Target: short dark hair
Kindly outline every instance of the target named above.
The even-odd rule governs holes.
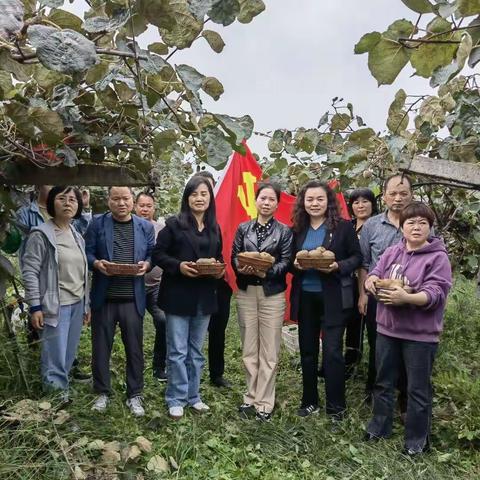
[[[141,196],[145,196],[151,199],[155,202],[155,200],[154,196],[150,193],[145,191],[142,191],[138,193],[135,198],[135,202],[136,204]]]
[[[79,189],[71,186],[54,186],[50,191],[47,197],[46,206],[47,212],[53,219],[56,215],[55,208],[54,204],[56,196],[62,193],[68,193],[73,192],[76,198],[78,206],[75,214],[73,218],[76,219],[80,218],[83,210],[83,205],[82,196]]]
[[[327,227],[332,230],[336,228],[341,219],[340,215],[339,206],[336,194],[332,188],[327,183],[317,180],[311,180],[302,187],[297,196],[293,210],[293,215],[292,215],[294,231],[298,233],[305,231],[310,226],[310,217],[305,208],[305,196],[308,189],[313,188],[321,188],[326,192],[327,198],[327,203],[326,218],[325,222]]]
[[[419,201],[416,201],[411,203],[402,210],[400,214],[400,226],[403,226],[406,220],[411,219],[409,218],[419,217],[427,219],[427,220],[431,228],[433,226],[435,219],[435,215],[433,211],[429,206],[424,203]]]
[[[352,207],[354,202],[360,198],[363,198],[369,201],[372,205],[372,216],[378,214],[378,207],[377,200],[373,191],[367,188],[359,188],[352,191],[349,196],[348,201],[348,207],[349,213],[353,218],[353,209]]]
[[[216,183],[215,179],[212,173],[206,170],[202,170],[197,172],[192,176],[196,176],[206,178],[212,181],[213,184],[215,187]]]
[[[115,185],[113,186],[109,186],[108,189],[108,195],[109,197],[112,189],[113,188],[128,188],[133,198],[135,197],[134,193],[132,188],[128,186]]]
[[[383,185],[383,192],[384,194],[386,190],[388,186],[388,185],[393,178],[400,177],[401,179],[400,183],[403,183],[405,179],[406,180],[408,184],[411,191],[412,191],[412,180],[407,174],[401,173],[397,173],[389,176],[384,180]]]
[[[274,192],[276,196],[277,200],[277,202],[280,202],[281,193],[281,189],[279,185],[271,182],[261,182],[260,184],[259,182],[257,189],[255,193],[255,199],[257,199],[262,190],[268,189],[272,189]]]

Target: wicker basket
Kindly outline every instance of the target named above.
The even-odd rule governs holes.
[[[297,258],[298,263],[302,269],[307,269],[328,268],[336,259],[320,258],[321,257],[314,258],[312,257],[308,258]]]
[[[118,276],[136,276],[141,268],[139,264],[126,264],[114,263],[106,264],[106,270],[109,275]]]
[[[282,337],[284,344],[286,348],[290,353],[295,354],[299,352],[300,348],[299,348],[298,325],[286,325],[282,327]]]
[[[216,262],[218,263],[196,263],[196,267],[197,271],[200,276],[215,276],[219,274],[223,271],[225,267],[225,263]]]
[[[240,253],[237,257],[238,261],[240,267],[250,266],[259,271],[265,272],[271,268],[273,264],[271,260],[255,257],[245,256]]]

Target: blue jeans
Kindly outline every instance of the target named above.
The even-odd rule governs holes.
[[[83,322],[84,304],[83,300],[74,304],[60,307],[58,321],[58,325],[54,327],[45,324],[41,334],[42,345],[41,356],[41,373],[44,386],[48,389],[59,389],[64,390],[68,389],[69,383],[69,373],[75,358],[80,339]]]
[[[167,407],[191,405],[201,401],[199,394],[200,379],[205,360],[202,350],[210,319],[210,315],[197,314],[196,316],[178,316],[167,313],[167,368],[168,382],[165,395]]]
[[[434,360],[438,344],[394,338],[378,333],[376,347],[376,358],[377,376],[374,393],[373,417],[366,428],[368,432],[378,437],[389,437],[392,433],[393,416],[395,403],[395,389],[402,361],[405,366],[407,378],[407,394],[408,398],[405,427],[405,448],[420,452],[426,445],[430,431],[432,411],[432,391],[431,378]]]

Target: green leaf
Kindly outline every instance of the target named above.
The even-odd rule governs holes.
[[[13,85],[10,73],[2,71],[0,71],[0,100],[1,100],[5,99],[8,93],[14,88]]]
[[[240,6],[240,12],[237,19],[241,23],[245,24],[250,23],[253,19],[255,17],[261,13],[265,10],[265,3],[261,0],[239,0]]]
[[[57,8],[62,6],[64,2],[64,0],[41,0],[41,4],[44,6],[50,7],[53,8]]]
[[[426,13],[432,13],[433,11],[433,7],[428,0],[401,0],[406,6],[417,13],[423,14]]]
[[[430,78],[432,75],[435,69],[450,64],[455,56],[457,45],[453,44],[433,44],[423,43],[413,50],[410,59],[412,67],[416,69],[416,74],[425,78]],[[461,36],[461,32],[455,32],[452,34],[441,35],[435,38],[441,40],[456,40]]]
[[[480,46],[475,46],[472,50],[469,57],[468,64],[469,68],[474,68],[480,60]]]
[[[334,114],[331,120],[330,130],[333,131],[342,131],[346,129],[349,125],[351,121],[351,116],[345,113],[337,113],[335,114]]]
[[[402,70],[409,60],[409,54],[407,49],[397,42],[382,38],[373,49],[369,53],[368,66],[372,74],[377,81],[379,85],[388,84],[392,84],[400,72]]]
[[[362,36],[359,42],[355,45],[354,50],[354,54],[361,54],[369,52],[376,46],[381,39],[381,33],[374,31],[376,32],[371,32],[366,34]]]
[[[207,157],[207,162],[214,167],[219,167],[225,164],[232,152],[232,148],[229,142],[225,138],[221,131],[217,127],[209,126],[200,133],[201,142],[205,149]]]
[[[202,35],[206,40],[212,49],[214,51],[217,53],[221,53],[225,45],[225,44],[221,36],[221,35],[214,31],[208,30],[203,30]]]
[[[59,114],[51,110],[42,108],[29,108],[29,116],[30,120],[40,132],[39,136],[48,144],[53,144],[58,142],[64,136],[64,124]]]
[[[16,129],[23,135],[28,138],[33,138],[35,134],[34,126],[29,117],[28,108],[17,101],[13,101],[8,103],[4,106],[6,114],[15,124]]]
[[[77,16],[70,12],[60,9],[52,9],[49,14],[48,17],[51,21],[60,27],[63,28],[71,29],[75,31],[80,32],[82,28],[82,20]]]
[[[401,19],[394,22],[389,26],[387,30],[382,36],[383,38],[398,41],[399,38],[407,38],[416,31],[416,27],[409,20]]]
[[[44,67],[40,64],[36,64],[32,73],[33,78],[36,80],[38,85],[42,88],[46,90],[51,90],[57,85],[63,84],[67,82],[70,77],[60,73],[48,69]]]
[[[328,122],[329,116],[329,111],[325,112],[319,120],[317,127],[318,128],[324,125]]]
[[[248,115],[240,117],[232,117],[227,115],[221,114],[214,114],[213,116],[216,121],[222,126],[229,135],[234,137],[235,143],[240,144],[244,139],[249,139],[253,132],[253,128],[254,124],[252,118]]]
[[[110,32],[117,30],[128,22],[130,18],[129,10],[125,9],[119,9],[111,18],[104,16],[100,16],[87,18],[83,24],[83,29],[89,33]]]
[[[430,85],[434,88],[440,85],[444,85],[459,73],[464,66],[466,61],[472,50],[472,38],[466,31],[462,35],[462,39],[457,51],[455,60],[450,64],[436,69],[431,78]]]
[[[176,143],[179,137],[176,131],[172,129],[167,129],[155,135],[153,142],[154,153],[157,155],[160,155],[166,151],[171,151],[173,147]]]
[[[62,30],[58,30],[54,28],[41,25],[31,25],[28,30],[28,35],[31,43],[36,49],[37,56],[40,62],[47,68],[64,73],[70,73],[83,72],[95,64],[97,60],[95,44],[76,31],[68,29]]]
[[[398,161],[401,157],[401,153],[403,148],[407,145],[408,141],[404,138],[399,136],[393,136],[385,141],[388,147],[390,153],[395,161]]]
[[[176,70],[179,77],[183,82],[188,90],[193,92],[197,92],[202,86],[203,81],[205,78],[205,76],[189,65],[181,64],[176,67]]]
[[[168,46],[160,42],[156,42],[149,45],[147,46],[148,50],[159,55],[167,55],[169,50]]]
[[[277,152],[277,153],[282,151],[284,146],[284,135],[282,130],[275,130],[272,137],[268,142],[268,147],[269,151],[273,152]]]
[[[12,73],[16,79],[22,82],[27,82],[30,78],[32,70],[32,65],[25,65],[18,62],[12,58],[6,49],[2,49],[0,52],[0,61],[1,69],[8,72]]]
[[[449,31],[452,27],[451,23],[445,19],[441,17],[436,17],[430,22],[429,22],[426,28],[427,32],[434,33],[440,33]]]
[[[375,131],[371,128],[363,128],[354,132],[349,135],[348,140],[350,142],[358,145],[364,147],[368,145],[370,139],[375,135]]]
[[[188,0],[188,6],[189,10],[198,20],[202,21],[212,6],[215,0]]]
[[[201,85],[202,90],[210,96],[217,101],[224,92],[224,88],[220,81],[214,77],[205,77],[202,82],[202,87]]]
[[[224,26],[227,26],[234,22],[236,17],[240,12],[240,5],[238,0],[215,0],[213,5],[208,14],[210,18],[214,23],[221,24]]]
[[[155,6],[162,5],[158,12],[149,10],[150,14],[147,18],[153,24],[158,26],[163,42],[170,47],[175,47],[182,49],[190,47],[193,42],[203,29],[203,22],[196,19],[190,12],[186,0],[170,0],[166,3],[165,0],[145,0],[150,5]]]
[[[66,145],[56,150],[56,154],[59,158],[63,159],[63,164],[68,167],[74,167],[76,166],[78,162],[78,158],[74,150]]]
[[[457,0],[458,13],[462,16],[470,16],[480,14],[480,0]]]
[[[85,80],[87,84],[92,84],[96,83],[102,79],[108,74],[109,68],[110,63],[106,61],[102,61],[89,69],[86,75]]]

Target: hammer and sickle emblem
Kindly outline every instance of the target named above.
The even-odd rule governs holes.
[[[250,219],[254,219],[257,215],[257,211],[255,203],[255,195],[254,186],[258,179],[250,172],[247,171],[242,174],[243,181],[243,185],[239,185],[238,188],[237,195],[240,201],[242,206],[250,218]]]

